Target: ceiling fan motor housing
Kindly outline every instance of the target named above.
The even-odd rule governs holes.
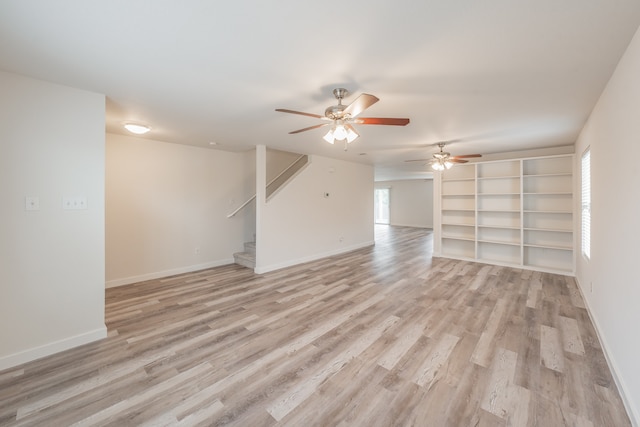
[[[343,110],[347,107],[344,105],[340,104],[328,107],[325,111],[325,116],[330,119],[335,120],[344,118],[343,117]]]
[[[343,111],[347,107],[344,105],[342,105],[342,99],[347,96],[348,96],[349,92],[344,88],[337,88],[332,91],[334,95],[338,101],[338,105],[328,107],[325,111],[325,116],[330,119],[335,120],[342,119],[344,115]]]

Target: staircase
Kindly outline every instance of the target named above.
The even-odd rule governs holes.
[[[254,269],[255,268],[256,242],[244,242],[244,251],[233,254],[235,264],[238,264],[247,268]]]

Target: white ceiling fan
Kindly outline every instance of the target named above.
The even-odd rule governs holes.
[[[436,145],[439,147],[439,152],[434,153],[432,159],[417,159],[407,160],[404,162],[425,162],[430,165],[433,170],[437,171],[441,171],[449,169],[455,164],[467,163],[469,161],[463,159],[470,158],[478,158],[482,156],[481,154],[472,154],[452,156],[449,152],[444,152],[445,142],[441,142]]]
[[[287,109],[276,109],[276,111],[307,116],[316,118],[326,121],[324,123],[289,132],[289,134],[294,134],[326,126],[331,126],[331,130],[322,138],[333,145],[335,141],[345,141],[345,152],[347,148],[347,144],[356,139],[359,135],[353,124],[374,125],[382,125],[405,126],[411,121],[407,118],[397,118],[357,117],[363,111],[379,101],[379,98],[369,94],[364,93],[359,96],[349,105],[343,105],[342,100],[350,94],[345,88],[336,88],[332,91],[339,104],[327,107],[323,115],[303,112]]]

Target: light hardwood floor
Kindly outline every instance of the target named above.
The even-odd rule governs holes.
[[[359,426],[630,426],[629,421],[573,278],[448,259],[431,259],[432,234],[424,229],[377,226],[375,247],[261,275],[234,265],[106,290],[106,320],[110,335],[107,339],[0,372],[0,425],[110,425]]]

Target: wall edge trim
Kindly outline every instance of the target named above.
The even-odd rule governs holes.
[[[345,253],[375,245],[375,240],[360,243],[336,250],[325,252],[287,261],[280,263],[264,266],[257,266],[253,271],[257,274],[261,274],[284,268],[329,257]]]
[[[105,326],[80,334],[59,340],[43,345],[31,348],[15,353],[0,357],[0,371],[12,368],[22,364],[26,363],[73,348],[96,341],[103,339],[107,337],[107,329]]]
[[[608,366],[611,372],[615,384],[621,397],[622,401],[632,425],[635,427],[640,427],[640,414],[628,396],[628,389],[623,379],[618,373],[617,365],[609,350],[609,347],[601,331],[601,329],[594,315],[593,314],[588,301],[585,297],[582,287],[577,277],[573,277],[577,286],[586,308],[587,313],[593,325]]]
[[[139,275],[116,279],[109,280],[105,282],[105,287],[109,288],[127,285],[144,281],[153,280],[179,274],[183,274],[205,269],[217,267],[225,265],[233,264],[234,262],[233,258],[228,258],[204,263],[155,272],[147,273]]]

